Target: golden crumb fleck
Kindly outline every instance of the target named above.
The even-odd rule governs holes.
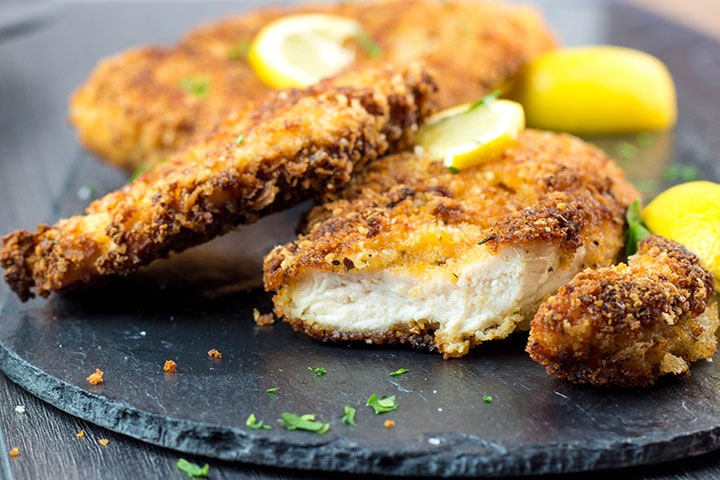
[[[80,431],[76,433],[76,437],[79,438],[83,438],[85,437],[85,433],[84,430],[80,430]]]
[[[177,364],[175,361],[171,360],[166,360],[164,364],[163,369],[165,372],[174,373],[177,371]]]
[[[388,419],[384,421],[384,427],[388,429],[393,428],[395,425],[396,424],[394,420],[390,419]]]
[[[86,378],[86,379],[90,384],[95,385],[99,384],[103,382],[103,378],[104,372],[101,370],[96,368],[94,373],[93,373]]]
[[[253,316],[256,324],[260,326],[267,326],[273,324],[275,321],[275,316],[271,313],[261,314],[257,308],[253,308]]]
[[[12,457],[16,457],[19,456],[19,447],[14,447],[9,451],[9,455]]]
[[[102,438],[97,441],[99,445],[105,447],[109,444],[109,440],[106,438]]]
[[[220,359],[222,358],[222,353],[217,350],[214,348],[210,350],[207,353],[209,357]]]

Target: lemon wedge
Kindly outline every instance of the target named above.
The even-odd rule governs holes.
[[[345,45],[348,40],[361,37],[363,33],[362,26],[356,21],[340,16],[324,14],[301,14],[284,17],[268,24],[260,30],[251,43],[248,52],[248,61],[255,73],[262,82],[274,88],[302,87],[315,83],[321,79],[336,74],[352,65],[355,60],[355,50]]]
[[[525,123],[523,107],[517,102],[489,96],[473,104],[465,104],[442,111],[430,117],[418,132],[415,143],[431,156],[443,159],[445,166],[452,170],[461,170],[497,157],[514,144],[520,132],[524,129]]]
[[[666,190],[653,199],[642,211],[641,216],[649,230],[655,233],[680,242],[699,257],[703,265],[714,274],[716,290],[720,289],[720,184],[708,181],[694,181],[677,185]]]
[[[647,53],[629,48],[605,45],[565,48],[543,54],[528,64],[519,76],[507,96],[523,104],[527,117],[527,124],[532,127],[573,133],[583,135],[606,135],[648,131],[668,130],[676,123],[676,93],[672,77],[667,67],[657,58]]]

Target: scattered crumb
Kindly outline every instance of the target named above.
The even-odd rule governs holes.
[[[384,427],[388,429],[393,428],[395,425],[396,424],[394,420],[390,419],[388,419],[384,421]]]
[[[94,373],[93,373],[86,378],[86,379],[90,384],[95,385],[99,384],[103,382],[103,378],[104,372],[101,370],[96,368]]]
[[[176,373],[177,371],[177,364],[175,361],[171,360],[166,360],[162,369],[166,372],[172,373]]]
[[[275,321],[275,316],[271,313],[261,314],[257,308],[253,308],[253,316],[256,324],[260,326],[265,326],[272,325]]]
[[[106,438],[102,438],[97,441],[99,445],[105,447],[109,444],[109,440]]]
[[[437,446],[441,444],[441,440],[438,438],[434,437],[430,437],[429,439],[428,437],[428,443],[432,445]]]
[[[10,457],[15,457],[19,456],[19,447],[13,447],[9,452]]]
[[[83,438],[85,437],[85,433],[84,430],[80,430],[80,431],[76,433],[76,437],[79,438]]]
[[[222,358],[222,353],[217,350],[214,348],[207,352],[207,355],[210,357],[220,359]]]
[[[19,414],[23,414],[26,413],[26,409],[25,406],[21,405],[17,405],[15,408],[15,412]]]

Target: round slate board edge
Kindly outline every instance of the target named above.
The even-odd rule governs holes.
[[[307,470],[342,471],[350,473],[406,476],[447,477],[542,475],[634,466],[669,461],[710,452],[720,448],[720,427],[658,441],[649,438],[645,441],[631,440],[621,444],[603,445],[561,443],[511,450],[475,436],[441,432],[432,436],[439,439],[433,450],[384,452],[355,446],[343,438],[319,437],[317,442],[293,443],[291,435],[316,435],[307,432],[288,433],[287,441],[279,441],[275,438],[263,438],[263,432],[247,432],[234,427],[214,426],[181,419],[170,419],[136,409],[124,402],[105,398],[47,374],[0,344],[0,367],[8,378],[34,395],[57,408],[111,430],[146,442],[185,453],[254,464]]]

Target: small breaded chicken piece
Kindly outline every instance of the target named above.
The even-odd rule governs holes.
[[[314,208],[298,240],[275,248],[264,260],[264,288],[274,292],[275,313],[301,331],[324,341],[363,341],[381,344],[406,343],[418,348],[436,350],[446,357],[459,357],[484,341],[506,337],[517,328],[526,328],[539,304],[582,269],[614,264],[624,245],[624,212],[637,193],[625,179],[618,166],[598,149],[570,135],[527,130],[520,135],[518,142],[498,159],[453,174],[439,161],[407,153],[387,157],[369,164],[335,200]]]
[[[542,305],[532,321],[527,350],[533,360],[545,366],[549,373],[574,382],[605,386],[633,387],[650,385],[665,374],[689,376],[689,363],[711,358],[717,349],[716,330],[720,324],[716,303],[710,304],[714,291],[713,276],[701,266],[697,257],[677,242],[652,234],[640,242],[638,252],[629,258],[627,263],[600,269],[583,271]]]
[[[320,197],[346,185],[354,169],[386,153],[408,148],[422,119],[432,112],[432,95],[436,88],[427,71],[418,63],[400,72],[386,66],[351,72],[305,89],[280,92],[258,107],[230,115],[204,139],[179,152],[124,187],[90,204],[85,214],[61,220],[53,226],[41,225],[35,233],[22,230],[5,235],[0,253],[0,263],[6,270],[5,279],[22,299],[51,292],[107,274],[125,274],[156,259],[206,241],[243,223],[251,223],[266,214],[288,207],[312,196]]]
[[[325,12],[359,20],[367,34],[380,47],[371,54],[359,44],[355,45],[358,66],[388,62],[400,69],[415,60],[423,60],[436,74],[441,87],[438,98],[439,106],[444,107],[480,99],[531,59],[555,46],[555,40],[538,12],[534,8],[481,1],[381,0],[372,2],[342,2],[335,4],[278,7],[251,11],[201,27],[187,35],[177,47],[152,47],[136,48],[102,61],[70,100],[70,121],[76,127],[80,141],[100,158],[128,171],[156,163],[210,128],[231,109],[242,108],[245,103],[263,96],[270,91],[255,75],[244,56],[249,43],[260,29],[269,22],[293,13]]]

